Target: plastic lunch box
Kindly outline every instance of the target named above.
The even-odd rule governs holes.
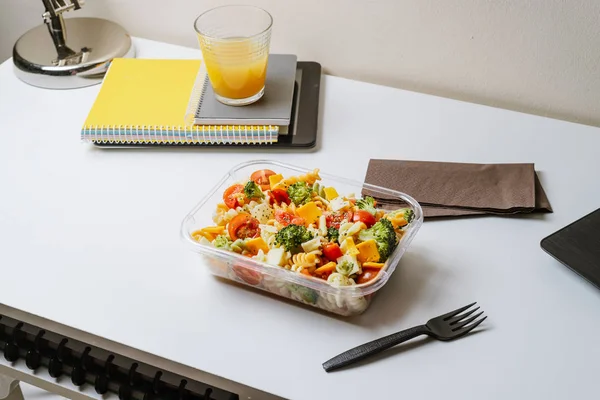
[[[395,269],[397,264],[422,224],[423,214],[421,207],[412,197],[400,192],[380,187],[320,173],[322,185],[335,187],[338,193],[345,195],[352,193],[359,197],[363,189],[382,197],[399,199],[414,211],[415,218],[407,227],[395,250],[390,256],[376,278],[364,284],[349,286],[336,287],[320,279],[306,276],[280,267],[274,266],[228,251],[201,244],[193,239],[191,235],[195,230],[214,224],[212,217],[218,203],[222,202],[222,195],[226,188],[237,182],[247,181],[254,170],[270,169],[287,177],[306,173],[312,170],[270,160],[257,160],[240,164],[227,173],[220,181],[191,211],[184,219],[181,226],[181,235],[190,248],[201,256],[212,274],[306,304],[344,316],[350,316],[360,314],[368,308],[373,295],[385,285]]]

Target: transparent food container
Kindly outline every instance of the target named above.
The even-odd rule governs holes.
[[[200,243],[192,238],[192,233],[197,230],[214,224],[212,217],[218,203],[222,203],[223,191],[235,183],[247,180],[255,170],[270,169],[286,177],[304,174],[313,170],[268,160],[257,160],[240,164],[227,173],[221,180],[194,208],[184,219],[181,226],[181,235],[190,248],[201,256],[212,274],[306,304],[340,315],[349,316],[360,314],[368,308],[373,295],[385,285],[395,269],[397,264],[423,222],[423,215],[421,207],[412,197],[397,191],[329,175],[319,172],[323,186],[333,186],[343,196],[353,193],[359,198],[364,190],[377,197],[397,199],[405,203],[402,207],[412,208],[415,219],[405,228],[405,232],[394,251],[389,257],[376,277],[367,283],[350,286],[333,286],[326,281],[252,259],[239,254]]]

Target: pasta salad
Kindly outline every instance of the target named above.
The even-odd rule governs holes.
[[[301,175],[285,177],[271,170],[265,169],[253,172],[248,180],[233,184],[224,191],[222,203],[217,204],[213,217],[214,225],[194,231],[191,237],[200,243],[236,253],[276,267],[283,268],[314,278],[324,280],[334,286],[350,286],[365,283],[375,279],[403,235],[406,227],[415,219],[412,209],[404,208],[387,212],[376,208],[376,200],[368,196],[358,199],[353,194],[339,195],[335,188],[322,185],[318,169]]]

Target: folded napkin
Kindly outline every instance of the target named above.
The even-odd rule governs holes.
[[[533,164],[472,164],[371,159],[364,182],[407,193],[416,199],[423,208],[425,217],[442,217],[489,214],[505,215],[510,214],[540,212],[552,212],[552,208],[536,174]],[[399,200],[364,189],[362,195],[369,195],[377,199],[379,204],[385,208],[402,205]]]

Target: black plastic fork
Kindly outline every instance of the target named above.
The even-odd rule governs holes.
[[[471,316],[480,307],[468,310],[477,303],[476,302],[440,316],[430,319],[425,325],[421,325],[398,332],[375,340],[346,351],[323,363],[323,368],[328,372],[341,368],[374,355],[392,347],[421,335],[427,335],[438,340],[447,341],[455,339],[465,335],[475,328],[485,320],[488,316],[478,319],[483,313],[483,311]]]

